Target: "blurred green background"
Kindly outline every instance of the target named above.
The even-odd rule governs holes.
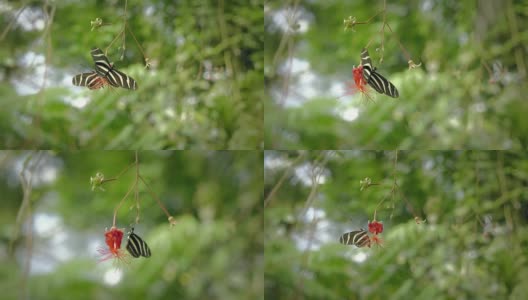
[[[399,151],[395,165],[396,152],[356,151],[289,151],[265,151],[265,299],[513,299],[525,299],[528,291],[528,155],[524,153],[485,151]],[[383,222],[385,230],[379,236],[384,240],[383,247],[360,248],[339,244],[339,238],[343,233],[367,227],[368,220],[373,220],[377,206],[376,220]],[[360,181],[368,177],[374,185],[361,189]]]
[[[255,149],[263,148],[263,7],[261,2],[253,0],[217,1],[208,0],[184,1],[87,1],[69,0],[65,1],[4,1],[0,9],[0,133],[0,148],[9,149]],[[117,69],[137,80],[138,90],[131,91],[120,88],[107,88],[95,91],[71,85],[73,76],[94,69],[90,51],[94,46],[104,50]],[[124,40],[120,34],[124,27],[125,2],[128,28]],[[105,25],[93,30],[90,24],[99,17]],[[145,69],[147,57],[152,67]]]
[[[135,232],[147,242],[152,252],[152,257],[133,259],[129,266],[116,271],[111,261],[98,263],[97,246],[105,246],[105,228],[111,228],[114,209],[135,181],[135,166],[116,180],[103,185],[104,191],[99,189],[91,190],[90,177],[101,171],[108,179],[118,174],[134,161],[134,152],[114,151],[88,151],[68,153],[0,151],[0,191],[3,195],[0,204],[0,288],[3,299],[263,299],[262,168],[263,153],[254,151],[231,151],[227,152],[203,151],[177,151],[139,152],[139,172],[176,220],[175,226],[170,227],[167,217],[143,184],[139,183],[140,223],[135,225]],[[126,229],[137,218],[133,191],[118,212],[116,227]],[[22,186],[20,173],[30,185]],[[126,234],[121,248],[126,246]]]
[[[347,1],[290,1],[266,1],[265,20],[265,83],[268,97],[265,102],[265,149],[518,149],[527,147],[528,107],[527,94],[528,50],[525,46],[528,41],[528,0],[431,1],[427,0],[395,1],[371,1],[367,0]],[[374,67],[398,88],[400,97],[395,99],[370,91],[375,101],[368,101],[360,95],[347,95],[346,85],[352,80],[352,68],[359,65],[361,48],[368,46]],[[369,24],[358,24],[351,30],[344,31],[344,20],[352,16],[359,22],[365,22],[372,18]],[[410,70],[407,62],[411,59],[421,67]]]

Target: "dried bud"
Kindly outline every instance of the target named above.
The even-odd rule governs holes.
[[[371,185],[372,185],[372,182],[370,178],[368,177],[364,178],[366,179],[360,180],[360,191],[362,191],[367,188]]]
[[[96,190],[95,189],[95,188],[99,188],[99,189],[104,191],[104,188],[103,190],[102,185],[104,181],[104,174],[97,172],[94,177],[90,177],[90,183],[92,187],[92,191]]]
[[[150,58],[146,57],[145,60],[145,69],[149,69],[151,67]]]
[[[345,29],[345,31],[349,29],[353,32],[355,32],[354,27],[357,24],[356,19],[355,17],[349,16],[347,19],[343,20],[343,22],[345,26],[344,31]]]
[[[409,60],[408,63],[409,66],[409,70],[416,68],[421,66],[422,63],[421,62],[418,64],[416,64],[412,61],[414,60]]]
[[[101,18],[97,18],[93,21],[90,21],[91,25],[91,31],[92,31],[97,28],[102,26],[103,23]]]
[[[170,224],[170,226],[175,226],[177,221],[175,219],[173,216],[170,216],[168,219],[168,220]]]

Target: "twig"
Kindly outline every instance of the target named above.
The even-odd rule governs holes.
[[[113,227],[115,227],[116,223],[116,216],[119,209],[122,205],[123,204],[125,199],[127,198],[130,193],[135,187],[136,184],[135,184],[130,187],[125,195],[120,201],[117,206],[114,210],[113,223]]]
[[[27,225],[29,229],[26,238],[26,259],[21,278],[20,286],[21,298],[24,299],[28,298],[28,292],[27,283],[31,266],[31,260],[33,248],[33,220],[31,202],[33,175],[42,158],[42,152],[38,152],[38,156],[33,163],[29,166],[33,159],[33,154],[28,155],[28,156],[24,162],[22,170],[19,174],[19,178],[23,189],[23,200],[17,216],[17,228],[20,228],[23,221],[27,218]],[[16,232],[13,236],[13,238],[10,244],[10,252],[12,251],[13,244],[19,232]],[[28,174],[26,177],[26,170]]]
[[[314,200],[317,193],[319,179],[323,172],[323,168],[326,164],[330,156],[325,154],[327,153],[323,151],[319,155],[315,160],[315,162],[312,168],[312,177],[311,175],[312,183],[312,187],[309,195],[306,202],[305,206],[301,215],[305,215],[310,207],[312,206]]]
[[[135,154],[136,175],[136,180],[135,180],[133,185],[130,187],[125,195],[120,201],[114,210],[113,223],[113,227],[117,226],[116,225],[116,216],[119,209],[122,205],[129,194],[132,190],[133,189],[135,189],[136,196],[137,198],[137,188],[138,182],[137,177],[140,176],[138,166],[139,164],[137,150]],[[125,169],[128,170],[129,166]]]
[[[288,177],[294,166],[296,166],[299,161],[304,157],[305,152],[301,152],[299,155],[290,166],[286,169],[276,185],[275,185],[267,196],[264,202],[264,207],[267,207],[275,195],[275,194],[282,185],[286,178]]]
[[[293,50],[294,46],[293,41],[294,33],[290,30],[293,24],[297,17],[299,2],[299,0],[292,0],[293,4],[293,8],[291,9],[288,17],[286,17],[290,26],[284,33],[282,37],[278,48],[274,56],[272,63],[273,68],[276,70],[280,54],[282,53],[285,46],[287,45],[287,50],[288,54],[286,71],[282,89],[282,96],[280,99],[279,104],[283,105],[285,101],[289,94],[289,88],[292,70],[293,56]]]
[[[136,224],[139,223],[140,217],[140,206],[139,193],[138,186],[139,170],[139,165],[138,152],[136,149],[135,154],[135,161],[136,169],[134,185],[135,187],[135,192],[136,212],[136,218],[135,222]]]
[[[169,219],[169,221],[172,217],[169,213],[165,206],[164,206],[160,200],[147,183],[142,176],[139,176],[140,180],[143,182],[151,196],[155,199],[160,207],[164,212]]]
[[[19,17],[24,10],[26,9],[27,5],[24,3],[22,8],[17,12],[16,16],[12,18],[12,19],[6,27],[0,36],[0,41],[2,41],[10,30],[13,25]],[[27,2],[26,0],[25,2]]]
[[[217,14],[218,21],[220,33],[222,41],[221,43],[226,43],[226,41],[230,48],[223,51],[224,61],[224,65],[225,63],[227,73],[233,78],[231,92],[234,99],[238,102],[241,98],[240,89],[237,78],[237,68],[233,64],[233,58],[232,54],[234,50],[232,45],[233,44],[227,41],[229,40],[227,29],[227,23],[224,14],[224,0],[218,1]]]

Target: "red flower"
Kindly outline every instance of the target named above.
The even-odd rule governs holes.
[[[123,235],[123,231],[120,230],[114,227],[113,226],[110,230],[105,232],[106,243],[109,248],[111,252],[117,252],[121,247],[121,243]]]
[[[372,221],[374,222],[369,222],[368,227],[370,232],[376,235],[383,232],[383,225],[382,223],[377,221]]]
[[[369,92],[367,83],[364,78],[363,75],[363,66],[359,65],[357,68],[353,68],[353,73],[352,71],[354,82],[350,82],[348,86],[347,85],[348,94],[353,94],[357,92],[359,92],[366,96],[367,98],[371,99]]]
[[[113,226],[111,229],[105,232],[105,241],[108,247],[108,248],[99,247],[98,251],[102,257],[99,261],[101,262],[110,259],[117,259],[113,262],[123,262],[127,263],[128,254],[123,250],[121,248],[121,243],[123,236],[123,231]]]

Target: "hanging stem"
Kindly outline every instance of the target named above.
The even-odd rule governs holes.
[[[136,210],[136,224],[139,223],[140,215],[140,202],[139,198],[138,181],[140,175],[139,174],[139,166],[138,151],[135,151],[135,155],[136,171],[134,184],[135,188],[135,192]]]
[[[135,174],[135,179],[133,185],[129,188],[127,192],[115,208],[113,218],[113,227],[117,226],[116,225],[116,221],[117,213],[133,189],[134,191],[134,196],[136,204],[136,218],[135,223],[139,223],[140,217],[140,209],[139,186],[139,181],[143,182],[152,198],[157,202],[160,207],[164,212],[168,218],[169,221],[173,226],[175,223],[174,217],[171,216],[166,208],[157,196],[152,190],[148,184],[145,180],[140,174],[139,167],[139,158],[138,151],[135,151],[135,161],[134,163],[136,171]],[[111,181],[116,179],[124,172],[123,170],[116,178],[112,178]],[[125,171],[129,169],[132,164],[125,169]]]
[[[117,212],[124,202],[124,201],[128,196],[132,190],[135,186],[135,184],[131,186],[125,195],[121,200],[118,205],[115,209],[114,211],[113,222],[113,227],[115,227],[116,222],[116,218]]]
[[[138,154],[136,150],[135,154],[135,158],[136,172],[136,180],[135,180],[133,185],[130,187],[125,195],[121,200],[117,206],[114,211],[113,220],[113,227],[117,226],[116,225],[116,216],[119,209],[122,205],[132,190],[135,189],[136,200],[138,195],[138,191],[137,186],[138,186],[138,182],[137,178],[139,177],[139,165]],[[128,170],[130,166],[125,169]]]
[[[111,178],[101,180],[100,185],[101,185],[108,182],[117,180],[121,176],[134,164],[130,164],[124,169],[116,176]]]
[[[144,184],[147,187],[148,191],[150,194],[157,202],[160,207],[164,212],[168,218],[171,218],[171,216],[168,211],[159,199],[156,194],[155,194],[147,183],[142,176],[139,176],[140,179]]]

